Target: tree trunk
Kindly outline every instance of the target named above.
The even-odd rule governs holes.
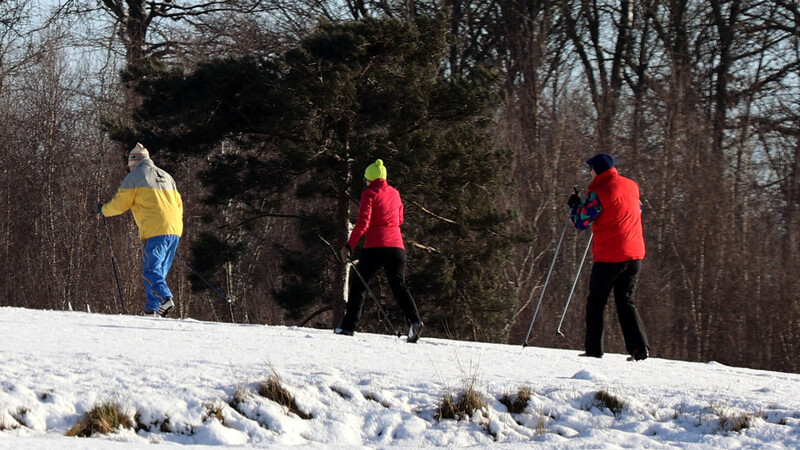
[[[349,156],[349,131],[345,131],[345,155],[341,169],[340,182],[338,187],[335,222],[334,251],[342,247],[348,237],[351,227],[349,218],[350,214],[350,197],[348,192],[352,177],[352,162]],[[332,326],[337,328],[341,323],[345,313],[346,295],[348,284],[349,265],[344,264],[336,264],[334,271],[334,278],[332,291],[334,296],[332,302],[333,307]],[[338,238],[342,240],[337,242]]]

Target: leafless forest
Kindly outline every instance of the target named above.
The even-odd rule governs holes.
[[[642,189],[647,254],[636,297],[655,356],[799,372],[800,356],[800,176],[800,6],[792,0],[450,0],[444,1],[212,0],[208,2],[123,0],[6,0],[0,3],[0,171],[2,178],[2,305],[118,314],[122,312],[98,204],[109,200],[126,173],[125,148],[110,140],[102,125],[106,120],[129,120],[138,99],[120,83],[120,71],[128,64],[148,56],[188,68],[204,59],[250,52],[280,52],[290,48],[322,20],[357,20],[366,16],[406,17],[445,11],[451,22],[450,51],[444,65],[455,72],[482,63],[501,73],[506,102],[495,113],[495,147],[512,154],[513,165],[497,168],[513,182],[500,206],[517,211],[514,228],[531,232],[536,239],[516,245],[514,257],[501,267],[485,267],[504,276],[516,297],[515,307],[502,313],[503,328],[489,331],[475,326],[472,335],[448,337],[522,344],[567,214],[566,200],[575,185],[583,190],[591,180],[582,162],[600,151],[615,155],[620,173],[637,181]],[[272,243],[287,239],[296,218],[270,216],[248,232],[249,251],[216,280],[234,302],[227,304],[212,291],[191,291],[188,266],[176,258],[170,278],[180,316],[206,320],[313,326],[330,325],[323,314],[309,322],[287,318],[272,293],[284,281]],[[588,280],[588,260],[558,338],[556,328],[588,236],[569,228],[529,341],[530,345],[581,349],[583,337],[583,310]],[[179,253],[189,259],[189,246],[208,226],[203,215],[227,213],[201,206],[205,191],[196,176],[205,160],[160,161],[157,149],[151,148],[156,164],[171,171],[184,197],[186,230]],[[139,311],[144,303],[136,228],[130,215],[107,219],[128,313]],[[607,315],[606,351],[625,352],[612,301]],[[409,249],[410,265],[420,250]],[[408,209],[425,208],[406,199]],[[390,294],[384,304],[394,307]]]

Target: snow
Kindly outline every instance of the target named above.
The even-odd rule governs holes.
[[[422,338],[416,345],[393,336],[358,333],[353,337],[333,335],[333,331],[279,326],[248,325],[0,307],[0,448],[149,449],[167,446],[354,448],[488,447],[505,449],[528,448],[800,448],[800,375],[729,367],[714,362],[692,363],[654,358],[639,362],[626,362],[626,355],[608,354],[601,359],[578,357],[579,351]],[[139,427],[85,438],[64,435],[85,413],[100,402],[116,402]],[[470,384],[482,394],[487,406],[460,421],[435,419],[436,411],[446,393],[456,395]],[[257,394],[257,386],[274,375],[295,398],[298,409],[312,418],[304,418]],[[524,386],[533,391],[524,413],[511,414],[499,400],[505,394],[515,394]],[[625,403],[615,414],[595,398],[601,391]]]

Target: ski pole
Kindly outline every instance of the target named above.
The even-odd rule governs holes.
[[[582,258],[580,263],[573,283],[567,299],[566,304],[562,313],[561,317],[556,333],[558,335],[563,337],[564,335],[561,330],[562,325],[575,288],[577,283],[587,254],[591,243],[593,238],[593,233],[591,233]]]
[[[523,343],[523,348],[528,347],[528,342],[534,322],[536,318],[546,289],[558,254],[570,221],[570,215],[569,212],[563,228],[548,271],[539,297],[538,302],[531,320],[528,332]]]
[[[113,251],[108,224],[105,216],[101,214],[103,221],[106,236],[112,262],[113,269],[114,273],[119,296],[122,308],[123,314],[127,314],[127,312],[123,297],[117,268],[116,261]]]
[[[178,258],[196,275],[217,293],[225,300],[229,303],[232,303],[232,300],[231,300],[214,285],[210,282],[197,270],[190,264],[180,255],[178,254]]]
[[[383,315],[393,332],[399,337],[403,335],[394,327],[385,310],[377,299],[369,286],[367,282],[355,265],[348,257],[345,262],[350,265],[364,285],[367,291],[374,301]]]

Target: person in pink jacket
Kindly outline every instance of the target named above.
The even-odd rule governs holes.
[[[405,282],[406,260],[405,248],[400,228],[404,219],[404,208],[399,192],[387,183],[387,172],[382,160],[378,159],[367,167],[364,176],[367,186],[360,199],[357,223],[341,252],[343,261],[348,261],[354,248],[363,236],[366,236],[364,246],[358,265],[358,269],[367,284],[382,266],[393,294],[407,320],[411,324],[407,341],[413,343],[418,341],[423,325],[413,300]],[[351,285],[344,318],[340,327],[334,330],[336,334],[352,336],[361,315],[366,285],[357,278]]]

